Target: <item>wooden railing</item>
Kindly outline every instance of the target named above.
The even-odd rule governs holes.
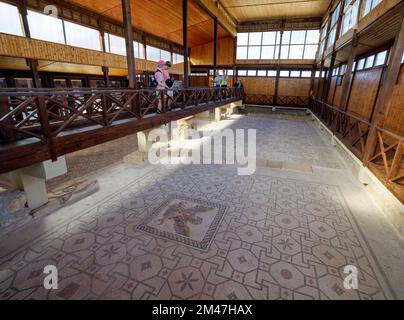
[[[352,114],[346,112],[319,100],[311,99],[310,107],[313,113],[317,115],[327,126],[359,159],[363,159],[366,144],[371,124],[368,122]]]
[[[223,105],[243,98],[243,90],[239,88],[223,88],[219,90],[204,87],[179,90],[133,89],[95,89],[65,90],[61,91],[56,89],[0,89],[0,173],[20,168],[49,159],[55,160],[58,156],[122,137],[143,130],[154,127]]]
[[[211,88],[192,88],[185,90],[166,90],[144,89],[135,90],[123,89],[113,89],[97,90],[89,89],[71,90],[39,89],[28,90],[10,89],[0,91],[0,120],[1,143],[27,138],[36,138],[42,140],[46,140],[57,137],[65,131],[72,128],[91,125],[102,126],[110,126],[119,120],[131,118],[141,119],[155,115],[159,109],[162,114],[204,104],[223,102],[234,99],[240,99],[243,93],[237,88],[230,88],[222,89],[216,92]]]
[[[296,107],[304,107],[304,108],[308,107],[309,103],[309,97],[307,96],[286,96],[278,95],[276,99],[275,103],[277,106]]]
[[[300,107],[307,108],[309,104],[309,97],[301,96],[278,96],[263,94],[256,94],[246,93],[244,101],[246,104],[259,105],[273,106],[296,107]]]
[[[272,105],[274,100],[273,101],[274,97],[273,95],[255,94],[250,94],[250,93],[245,95],[244,102],[245,104],[258,105]]]
[[[372,149],[370,153],[369,159],[365,159],[367,166],[385,182],[395,188],[395,191],[400,195],[401,199],[404,203],[404,137],[395,134],[383,129],[376,127],[374,135],[375,134],[377,138],[377,143]]]
[[[363,165],[367,167],[397,196],[400,201],[404,202],[404,137],[400,136],[382,128],[380,128],[357,116],[349,113],[316,99],[310,98],[310,109],[344,144],[350,150],[362,161]],[[370,146],[370,140],[371,136],[376,143]]]

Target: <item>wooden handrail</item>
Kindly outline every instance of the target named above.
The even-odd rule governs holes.
[[[121,89],[49,90],[44,89],[33,91],[25,89],[2,90],[0,94],[0,174],[50,159],[54,160],[59,156],[123,137],[140,131],[152,128],[243,99],[243,88],[222,88],[216,96],[214,88],[204,88],[191,88],[183,90],[129,89]],[[157,109],[161,106],[161,114],[157,114]]]
[[[344,144],[357,156],[364,166],[366,166],[397,196],[400,201],[404,202],[404,184],[403,186],[404,174],[403,158],[404,156],[404,137],[394,133],[386,129],[375,126],[374,130],[370,130],[373,124],[357,116],[339,109],[315,98],[311,96],[310,103],[310,107],[313,113],[317,114],[322,121],[329,127],[333,129],[334,134],[338,134],[338,121],[341,121],[341,117],[345,117],[349,120],[349,125],[345,124],[344,133],[338,136]],[[366,157],[364,154],[366,142],[372,135],[375,135],[377,144]],[[337,116],[331,117],[326,113],[333,112]],[[362,147],[359,149],[355,146],[360,142]]]
[[[61,90],[42,88],[33,90],[24,88],[13,88],[7,91],[0,90],[0,98],[3,102],[2,113],[0,113],[0,127],[1,131],[13,132],[15,135],[2,135],[0,142],[8,142],[11,136],[15,139],[24,139],[28,137],[34,137],[49,140],[71,127],[78,125],[85,125],[85,121],[90,125],[111,126],[115,121],[125,118],[131,118],[140,119],[160,109],[163,114],[168,112],[172,109],[181,109],[206,104],[229,101],[236,98],[241,99],[244,91],[240,88],[221,88],[216,96],[213,88],[208,87],[194,87],[180,90],[158,90],[154,88],[138,89],[129,89],[125,88],[119,89],[104,88],[100,89],[84,88],[72,90]]]

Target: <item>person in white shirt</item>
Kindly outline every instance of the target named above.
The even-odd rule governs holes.
[[[222,78],[218,71],[215,72],[215,77],[213,81],[214,89],[214,93],[215,99],[217,99],[219,90],[220,90]]]
[[[223,88],[227,88],[228,82],[228,78],[227,74],[224,74],[221,78],[221,87]]]
[[[221,78],[221,84],[222,96],[225,98],[227,98],[227,92],[226,90],[227,86],[227,82],[228,78],[226,73],[224,72],[222,77]]]

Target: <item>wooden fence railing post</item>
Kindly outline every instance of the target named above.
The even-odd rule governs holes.
[[[161,110],[164,114],[166,111],[166,103],[165,94],[165,90],[160,90],[159,95],[160,93],[161,108]]]
[[[107,102],[106,98],[105,93],[103,93],[101,94],[102,108],[102,116],[103,122],[105,126],[108,126],[108,122],[107,111],[108,111]]]
[[[5,97],[0,97],[0,119],[9,113],[10,110],[9,105],[9,101],[7,96],[3,96]],[[13,130],[4,127],[0,125],[0,140],[9,141],[14,139],[15,137]],[[12,123],[13,122],[9,119],[5,119],[2,123],[7,124],[11,125]]]
[[[400,141],[397,146],[396,153],[395,151],[394,157],[392,161],[389,173],[387,177],[389,181],[392,179],[399,173],[400,169],[401,161],[403,154],[404,150],[402,142]]]
[[[55,148],[49,120],[48,113],[46,109],[46,105],[44,96],[42,95],[38,95],[37,98],[37,109],[39,113],[39,115],[41,126],[43,136],[47,142],[48,144],[49,151],[52,161],[56,161],[57,159],[57,153]]]

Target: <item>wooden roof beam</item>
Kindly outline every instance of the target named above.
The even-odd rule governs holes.
[[[227,11],[224,7],[220,5],[219,1],[215,0],[195,0],[212,18],[217,17],[219,24],[233,37],[237,37],[237,27],[236,22]]]

